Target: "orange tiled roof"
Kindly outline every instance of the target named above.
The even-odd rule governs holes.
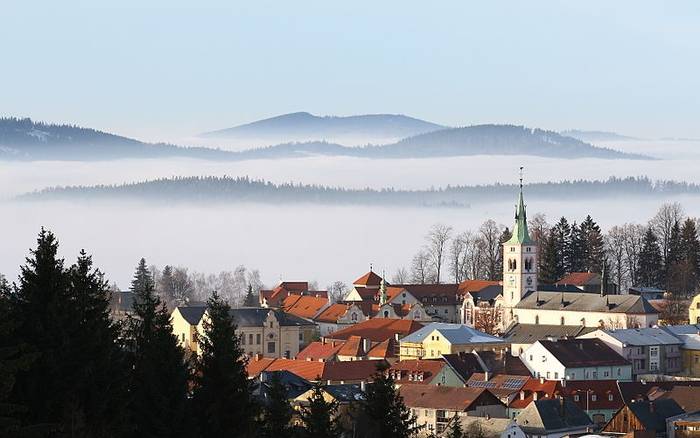
[[[324,310],[318,315],[314,319],[318,322],[324,322],[333,323],[337,322],[338,318],[342,316],[346,313],[349,306],[348,304],[337,303],[331,305]]]
[[[342,362],[332,361],[324,362],[306,360],[284,359],[261,359],[257,361],[251,361],[248,366],[248,377],[254,377],[263,371],[276,371],[285,370],[305,379],[313,381],[321,380],[342,381],[346,381],[369,380],[377,371],[377,367],[387,363],[382,360],[344,361]],[[256,362],[264,362],[266,366],[260,366]]]
[[[259,359],[253,359],[249,360],[247,365],[246,370],[249,376],[255,376],[262,372],[266,370],[275,360],[274,358],[261,358]]]
[[[548,399],[554,398],[555,395],[560,392],[560,386],[559,381],[551,380],[545,380],[542,382],[536,378],[530,378],[522,387],[520,391],[524,394],[524,398],[522,400],[519,392],[510,403],[508,407],[516,409],[523,409],[529,405],[535,398],[535,393],[537,393],[537,400]]]
[[[351,336],[359,336],[370,340],[373,342],[381,342],[394,337],[397,334],[402,337],[412,333],[423,327],[421,323],[411,320],[384,318],[376,318],[363,321],[330,334],[325,338],[332,339],[348,340]]]
[[[312,342],[305,348],[297,354],[296,359],[301,360],[305,360],[310,359],[315,361],[332,359],[336,355],[343,345],[345,341],[329,341],[327,342],[317,341]]]
[[[415,384],[429,384],[446,365],[445,361],[439,360],[419,360],[405,360],[394,363],[388,371],[397,383],[403,384],[409,382]],[[420,378],[415,378],[420,376]]]
[[[352,285],[371,286],[380,286],[382,278],[378,275],[372,271],[370,271],[354,281]]]
[[[503,404],[484,388],[472,388],[426,385],[405,384],[401,386],[399,390],[400,395],[402,396],[407,407],[412,408],[422,408],[443,409],[451,411],[463,411],[468,409],[478,399],[482,399],[484,404],[496,405]]]
[[[476,292],[480,291],[485,288],[491,286],[495,286],[500,285],[500,281],[478,280],[465,280],[458,285],[458,289],[459,293],[463,295],[467,293]]]
[[[302,318],[310,319],[317,315],[321,309],[328,304],[328,300],[329,299],[305,295],[290,295],[284,299],[282,306],[286,312]]]
[[[344,342],[341,348],[338,353],[339,356],[358,357],[364,357],[363,345],[363,341],[361,337],[357,336],[350,336],[348,340]]]
[[[590,380],[586,381],[567,381],[565,386],[560,388],[562,395],[569,399],[583,409],[587,410],[587,404],[590,409],[620,409],[624,404],[618,385],[616,380]],[[575,400],[574,395],[579,395],[579,401]],[[596,396],[594,401],[592,395]]]
[[[573,272],[568,274],[563,277],[557,282],[558,284],[579,285],[585,285],[594,280],[599,279],[599,274],[590,272]]]
[[[377,344],[370,349],[366,356],[373,359],[382,358],[380,359],[392,358],[396,357],[396,344],[395,339],[391,338]]]

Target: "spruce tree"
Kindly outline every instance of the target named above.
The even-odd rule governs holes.
[[[134,294],[134,314],[129,316],[127,334],[131,354],[130,411],[134,424],[134,437],[174,437],[183,436],[188,433],[186,420],[189,416],[186,410],[188,374],[188,370],[184,360],[184,353],[173,333],[169,314],[165,305],[155,293],[154,282],[144,259],[141,259],[132,282],[132,290]]]
[[[338,403],[334,401],[325,401],[322,385],[317,381],[313,387],[311,395],[308,401],[308,405],[301,408],[300,415],[302,426],[300,433],[300,438],[340,438],[342,434],[342,429],[337,416]]]
[[[247,289],[247,293],[246,293],[243,305],[245,307],[257,307],[258,305],[258,301],[253,293],[253,289],[252,284],[249,283]]]
[[[289,438],[293,436],[291,422],[293,410],[287,396],[287,390],[281,382],[278,373],[273,372],[267,392],[267,398],[263,407],[263,414],[260,429],[260,435],[264,438]]]
[[[255,405],[251,398],[250,384],[246,372],[246,361],[236,333],[236,327],[229,304],[222,300],[215,291],[207,304],[207,316],[203,321],[204,335],[199,337],[198,342],[202,355],[196,359],[195,387],[192,401],[201,436],[233,436],[242,437],[253,436],[253,421],[256,414]]]
[[[580,241],[582,248],[582,271],[602,273],[602,266],[604,254],[604,242],[601,230],[597,223],[588,215],[579,227]]]
[[[640,282],[640,286],[653,287],[662,287],[663,273],[663,262],[660,248],[657,237],[654,233],[651,228],[647,228],[643,241],[643,245],[639,255],[639,274],[638,278]]]
[[[571,228],[566,218],[565,217],[561,217],[558,223],[555,225],[550,233],[550,236],[555,236],[556,242],[556,250],[558,254],[557,263],[553,264],[555,275],[557,281],[563,277],[566,273],[571,272]]]
[[[379,369],[374,376],[372,385],[368,386],[362,408],[362,412],[366,418],[366,426],[368,430],[365,436],[388,438],[405,438],[415,436],[421,429],[411,417],[411,413],[404,403],[403,399],[394,387],[394,380],[385,372],[386,367]]]
[[[557,282],[563,275],[560,271],[561,262],[562,258],[562,254],[559,250],[558,239],[558,235],[553,232],[551,232],[547,238],[542,243],[544,246],[542,250],[542,259],[540,260],[539,281],[545,284],[552,284]]]
[[[585,263],[587,256],[585,238],[580,227],[574,222],[571,227],[571,231],[569,247],[568,264],[569,272],[580,272],[584,271]]]
[[[455,414],[451,422],[447,433],[446,438],[463,438],[465,437],[464,433],[462,429],[461,422],[457,414]]]
[[[692,219],[688,218],[684,222],[680,231],[680,249],[681,257],[680,257],[684,272],[682,286],[682,291],[686,296],[695,291],[700,275],[700,243],[695,223]]]

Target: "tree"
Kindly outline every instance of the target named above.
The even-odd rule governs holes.
[[[452,419],[450,423],[446,438],[465,438],[465,435],[462,429],[461,421],[460,420],[458,414],[455,414]]]
[[[625,224],[622,228],[624,235],[624,247],[628,278],[629,285],[635,285],[639,284],[640,267],[639,266],[640,260],[640,255],[643,245],[646,232],[645,228],[641,225],[637,224]]]
[[[207,311],[203,323],[204,334],[198,337],[198,344],[202,353],[195,361],[196,374],[192,402],[198,423],[199,431],[202,436],[253,436],[254,424],[253,419],[256,414],[256,407],[251,397],[250,385],[246,371],[247,363],[237,335],[235,322],[232,317],[230,305],[214,292],[207,302]]]
[[[643,246],[639,255],[639,280],[642,286],[655,287],[662,287],[663,274],[662,257],[657,237],[649,226],[644,237]]]
[[[503,260],[504,256],[503,252],[504,248],[504,243],[508,241],[512,236],[512,234],[509,229],[505,227],[502,232],[499,238],[498,243],[498,254],[495,268],[496,276],[495,280],[503,280]]]
[[[684,222],[680,231],[679,253],[678,270],[676,283],[681,294],[687,296],[694,292],[697,287],[698,279],[700,276],[700,243],[695,223],[692,219],[686,219]]]
[[[560,268],[562,256],[559,250],[557,235],[552,232],[545,240],[540,243],[542,256],[541,256],[539,272],[539,281],[546,284],[552,284],[557,282],[561,277],[560,272]]]
[[[430,257],[432,268],[435,273],[435,282],[440,284],[441,278],[441,273],[447,244],[452,235],[452,228],[443,224],[434,224],[426,237],[427,243],[427,251]]]
[[[463,233],[454,237],[451,242],[449,248],[449,252],[450,272],[452,275],[455,283],[459,283],[465,279],[465,274],[464,265],[465,265],[467,242]]]
[[[410,278],[409,274],[406,268],[404,267],[399,267],[392,276],[391,281],[392,283],[397,284],[404,284],[408,282]]]
[[[337,415],[338,403],[334,401],[325,401],[323,390],[320,382],[316,382],[313,387],[311,395],[308,401],[308,405],[302,407],[300,411],[300,417],[302,425],[300,433],[300,438],[340,438],[342,434],[342,428]]]
[[[502,274],[501,239],[503,236],[503,231],[493,220],[489,219],[483,223],[479,229],[479,238],[481,242],[483,251],[483,260],[486,272],[486,276],[488,280],[497,280]]]
[[[684,215],[683,209],[680,203],[675,202],[673,203],[666,203],[662,205],[654,217],[649,221],[649,225],[654,233],[657,237],[660,243],[660,248],[663,260],[667,259],[670,246],[671,236],[674,224],[681,222]]]
[[[474,328],[485,333],[493,335],[497,334],[501,325],[501,309],[496,306],[492,306],[488,304],[479,304],[479,305],[475,313]]]
[[[348,290],[348,286],[344,282],[340,281],[334,281],[331,285],[327,286],[327,289],[330,302],[335,303],[342,301],[346,295]]]
[[[565,217],[561,217],[560,219],[550,232],[550,238],[554,239],[553,245],[555,245],[558,255],[557,262],[551,266],[553,274],[557,281],[563,277],[566,273],[571,272],[571,227]]]
[[[430,260],[430,254],[425,250],[420,250],[413,258],[411,266],[411,281],[422,284],[430,283],[434,277]]]
[[[569,252],[567,257],[568,267],[568,272],[579,272],[584,271],[587,256],[586,251],[586,244],[584,235],[581,231],[580,227],[574,222],[571,226],[571,230],[570,239],[568,247]]]
[[[287,396],[287,390],[281,382],[278,373],[272,373],[270,384],[268,390],[266,403],[263,407],[263,414],[259,433],[264,438],[286,438],[292,436],[291,421],[293,410]]]
[[[187,395],[188,369],[184,360],[184,353],[173,333],[169,313],[165,305],[155,293],[155,285],[144,259],[141,259],[133,279],[131,289],[134,294],[134,314],[128,317],[126,335],[130,352],[131,372],[129,389],[131,396],[130,409],[135,428],[133,437],[174,437],[186,435],[188,426],[185,419],[189,418],[186,409]]]
[[[551,228],[550,224],[546,221],[546,215],[542,213],[536,213],[528,222],[528,228],[532,239],[538,242],[538,250],[537,259],[540,264],[542,263],[544,254],[544,245],[549,236]]]
[[[251,284],[248,285],[248,290],[245,297],[243,304],[244,307],[257,307],[259,303],[259,301],[255,296],[253,293],[253,289]]]
[[[361,405],[362,412],[366,418],[367,436],[387,438],[405,438],[415,436],[421,429],[411,417],[411,413],[404,403],[403,399],[394,387],[394,381],[386,372],[386,367],[380,367],[373,379],[373,384],[367,387],[364,400]]]
[[[477,420],[469,424],[466,431],[465,436],[468,438],[485,438],[486,434],[479,420]]]
[[[610,229],[605,237],[605,248],[606,258],[609,263],[609,275],[617,285],[620,290],[626,290],[630,285],[627,281],[627,266],[625,262],[625,236],[623,227],[615,226]]]
[[[579,227],[580,242],[582,246],[582,270],[589,272],[601,272],[604,255],[604,240],[600,228],[589,214]]]

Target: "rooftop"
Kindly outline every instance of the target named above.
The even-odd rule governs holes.
[[[308,295],[289,295],[284,300],[281,307],[288,313],[302,318],[309,319],[314,317],[329,304],[328,298]]]
[[[438,323],[431,323],[400,340],[403,343],[420,343],[437,330],[446,340],[452,344],[466,344],[489,343],[504,343],[503,339],[477,330],[462,324]]]
[[[497,405],[502,404],[493,394],[482,388],[472,388],[425,385],[407,384],[401,386],[399,391],[407,407],[416,408],[443,409],[453,411],[464,411],[469,409],[476,400],[481,399],[489,404]]]
[[[667,345],[679,345],[683,343],[678,337],[661,328],[639,328],[637,329],[627,329],[605,330],[603,331],[621,343],[631,346]]]
[[[600,274],[591,272],[574,272],[567,274],[558,281],[557,282],[558,284],[582,286],[587,285],[599,285],[601,281],[601,278]]]
[[[231,309],[231,313],[234,318],[234,322],[240,327],[259,327],[263,326],[269,314],[273,313],[280,326],[302,326],[313,325],[313,323],[294,315],[276,309],[257,307],[243,307]]]
[[[300,360],[306,360],[308,359],[316,361],[321,360],[329,360],[336,356],[338,352],[344,344],[344,341],[330,341],[326,342],[322,341],[315,341],[310,343],[307,347],[302,350],[297,354],[296,358]]]
[[[602,341],[598,339],[567,339],[555,341],[543,340],[537,341],[546,349],[563,365],[568,368],[576,368],[592,366],[620,366],[629,365],[629,362]]]
[[[504,339],[513,344],[531,344],[539,340],[545,340],[549,338],[560,339],[571,337],[575,337],[595,331],[595,328],[589,328],[582,326],[556,325],[532,324],[520,324],[519,323],[511,326],[503,335]]]
[[[369,380],[377,371],[379,366],[383,366],[387,363],[382,360],[336,361],[319,362],[317,361],[286,359],[270,359],[264,358],[249,361],[247,369],[249,377],[254,377],[263,371],[273,371],[286,370],[308,380],[313,381],[319,380],[324,381],[346,381]]]
[[[368,286],[376,288],[381,284],[382,278],[378,275],[372,271],[370,271],[365,274],[353,282],[353,285],[358,286]]]
[[[418,384],[429,384],[446,365],[445,361],[439,360],[419,360],[407,360],[396,362],[388,369],[388,373],[390,374],[396,383],[401,384],[408,382]]]
[[[519,413],[514,420],[516,424],[528,434],[548,434],[557,431],[572,431],[584,429],[594,424],[585,412],[578,406],[569,400],[553,399],[546,399],[532,402]]]
[[[538,291],[529,293],[515,306],[519,309],[532,309],[566,311],[639,314],[655,314],[659,313],[642,296],[632,295],[607,295],[603,296],[591,293],[551,292]]]
[[[374,318],[349,326],[326,336],[327,339],[346,340],[353,336],[359,336],[374,342],[381,342],[396,336],[403,337],[420,329],[423,325],[416,321],[411,320],[384,318]]]

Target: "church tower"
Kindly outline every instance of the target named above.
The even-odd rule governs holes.
[[[523,195],[522,173],[521,173],[519,198],[516,206],[515,221],[511,238],[503,244],[503,289],[504,307],[503,322],[505,326],[513,322],[513,314],[512,310],[528,292],[537,290],[537,243],[531,239],[528,232],[526,210]]]

